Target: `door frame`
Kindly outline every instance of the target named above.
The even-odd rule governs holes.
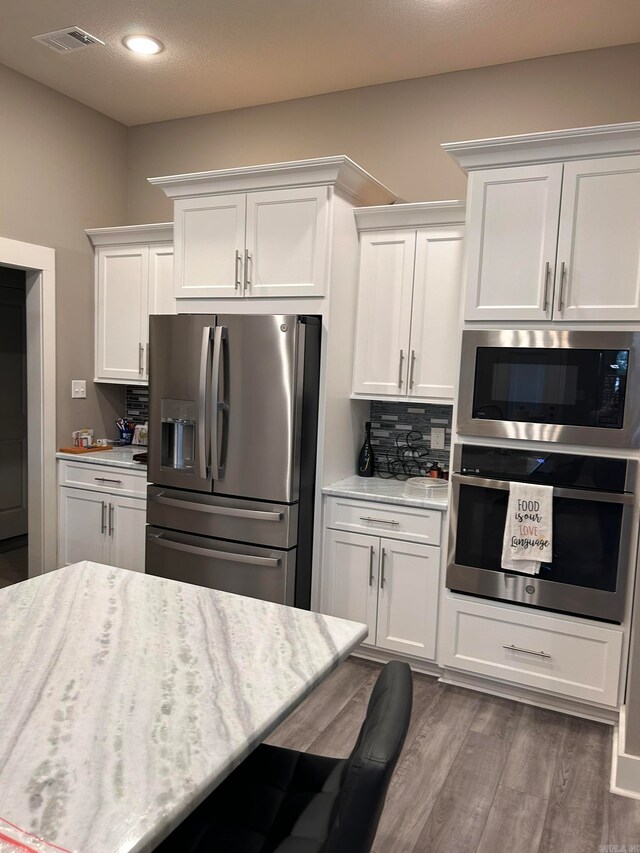
[[[29,578],[57,568],[57,554],[56,421],[55,276],[55,249],[0,237],[0,266],[14,267],[26,271],[27,378],[28,516],[28,550]]]

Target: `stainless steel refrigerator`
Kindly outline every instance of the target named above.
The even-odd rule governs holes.
[[[183,315],[150,317],[149,474],[146,550],[146,573],[308,609],[310,601],[321,325],[319,317],[291,315]]]

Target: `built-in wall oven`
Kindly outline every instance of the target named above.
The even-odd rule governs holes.
[[[629,459],[522,449],[457,444],[453,450],[452,500],[447,587],[452,591],[619,623],[624,616],[629,567],[634,551],[636,535],[633,518],[637,462]],[[501,569],[502,546],[510,484],[513,480],[553,486],[552,537],[552,562],[542,564],[539,575],[533,576]]]
[[[461,435],[559,442],[606,447],[640,447],[640,334],[626,331],[601,332],[548,329],[544,330],[463,330],[457,432]]]

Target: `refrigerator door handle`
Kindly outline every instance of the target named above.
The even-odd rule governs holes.
[[[226,561],[242,563],[267,567],[277,568],[280,563],[280,558],[270,558],[215,550],[191,545],[162,538],[162,534],[155,534],[147,536],[155,545],[209,558],[218,558]]]
[[[210,459],[209,455],[210,445],[209,437],[211,428],[207,418],[207,394],[210,383],[210,342],[213,331],[212,327],[206,326],[202,332],[201,355],[199,385],[198,418],[198,444],[199,476],[203,479],[207,479],[210,475]]]
[[[255,520],[279,522],[283,520],[284,516],[283,512],[277,512],[253,510],[247,510],[239,508],[209,505],[164,496],[164,492],[158,495],[148,495],[148,500],[154,502],[175,507],[218,515],[222,515]]]
[[[228,369],[223,352],[228,340],[228,329],[223,326],[216,326],[214,330],[213,362],[212,373],[212,392],[210,422],[210,444],[211,474],[213,479],[220,479],[224,476],[226,464],[226,452],[229,414],[228,387]],[[222,429],[218,429],[218,416],[221,412],[222,416]],[[223,398],[220,400],[220,393],[221,377],[223,386]]]

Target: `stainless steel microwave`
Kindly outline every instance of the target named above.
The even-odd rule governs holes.
[[[624,331],[571,331],[550,329],[546,330],[463,330],[457,429],[460,435],[549,441],[606,447],[634,448],[640,446],[640,333]]]

